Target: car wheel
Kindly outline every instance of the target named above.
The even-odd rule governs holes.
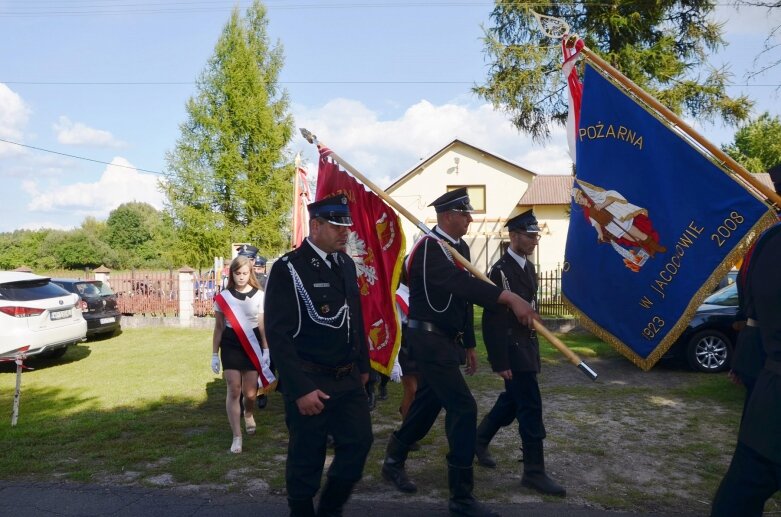
[[[690,340],[687,349],[687,359],[691,368],[700,372],[713,373],[724,371],[729,367],[732,353],[732,346],[728,337],[722,332],[715,330],[703,330],[694,335]]]

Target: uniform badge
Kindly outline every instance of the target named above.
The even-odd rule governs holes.
[[[320,266],[320,260],[316,258],[312,258],[311,261],[312,266],[316,268],[319,268]]]
[[[315,283],[314,282],[313,287],[318,288],[326,288],[330,287],[330,283]]]
[[[326,314],[328,314],[330,311],[330,306],[327,304],[323,304],[320,309],[321,313]]]

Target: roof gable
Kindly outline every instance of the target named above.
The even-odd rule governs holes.
[[[424,170],[431,164],[435,162],[448,152],[457,148],[461,148],[468,153],[475,153],[506,164],[515,169],[520,173],[534,177],[538,174],[531,171],[503,157],[458,139],[454,139],[449,143],[422,160],[414,166],[403,173],[397,178],[385,189],[386,193],[391,193],[412,178],[415,174]]]

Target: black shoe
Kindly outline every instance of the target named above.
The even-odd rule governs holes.
[[[467,499],[450,499],[448,506],[449,512],[451,516],[478,517],[500,517],[500,514],[495,512],[485,505],[473,498],[469,498]]]
[[[257,397],[257,399],[256,404],[258,409],[265,409],[268,403],[268,398],[265,394]]]
[[[545,472],[540,472],[538,471],[532,472],[527,471],[523,473],[521,482],[522,486],[535,490],[543,494],[561,497],[566,497],[566,489],[548,476]]]
[[[376,407],[376,396],[374,392],[373,391],[367,394],[367,404],[368,402],[369,411],[373,411]]]
[[[483,445],[479,444],[476,444],[475,453],[477,459],[477,463],[482,466],[490,468],[496,468],[497,463],[488,450],[488,445]]]
[[[413,493],[417,492],[417,487],[408,477],[403,465],[389,464],[387,458],[381,470],[383,479],[394,484],[399,491],[406,493]]]
[[[388,397],[387,386],[383,384],[380,384],[378,396],[377,395],[378,400],[382,401],[387,400]]]

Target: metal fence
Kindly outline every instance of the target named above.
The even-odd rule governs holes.
[[[571,317],[570,313],[563,303],[561,293],[561,268],[549,271],[538,272],[538,313],[542,316]]]
[[[117,295],[119,309],[123,314],[130,315],[153,316],[177,316],[179,311],[178,302],[179,283],[178,274],[171,270],[166,272],[152,271],[132,271],[128,273],[112,273],[109,282],[112,289]]]

